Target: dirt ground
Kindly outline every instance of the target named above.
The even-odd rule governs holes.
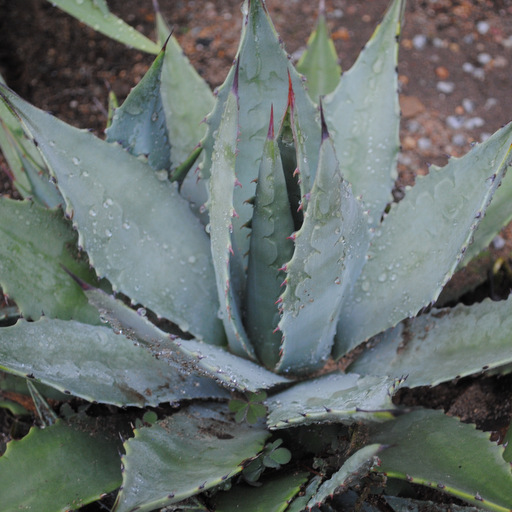
[[[401,137],[403,150],[399,160],[400,179],[397,188],[412,184],[416,175],[427,173],[429,164],[443,165],[450,156],[460,156],[470,149],[471,143],[481,141],[512,119],[510,96],[512,84],[512,0],[408,0],[400,46],[399,73],[402,113]],[[9,85],[27,100],[78,127],[91,128],[100,135],[105,125],[107,98],[109,87],[122,100],[150,66],[152,57],[114,42],[79,23],[44,0],[0,0],[0,71]],[[160,0],[161,9],[197,70],[214,87],[221,84],[235,55],[242,19],[239,0],[194,1]],[[398,400],[405,404],[419,404],[444,410],[493,433],[494,439],[501,439],[512,417],[512,376],[470,378],[434,388],[400,392]],[[325,0],[328,20],[343,69],[349,68],[384,12],[388,0]],[[315,19],[316,3],[309,0],[267,0],[269,11],[290,55],[296,60],[304,48]],[[480,285],[479,296],[507,296],[511,281],[508,269],[511,263],[512,230],[509,226],[494,242],[491,253],[480,265],[458,277],[464,283],[475,274]],[[150,37],[154,36],[154,16],[151,0],[109,0],[110,9]],[[4,163],[0,158],[0,193],[12,194]],[[502,272],[487,278],[499,257],[503,263]]]

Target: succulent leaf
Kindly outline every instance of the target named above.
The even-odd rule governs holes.
[[[109,12],[108,8],[104,0],[83,0],[79,2],[75,0],[48,0],[54,5],[96,30],[130,47],[138,49],[149,53],[158,54],[160,49],[155,43],[116,16]]]
[[[309,96],[314,102],[318,102],[320,97],[333,92],[339,82],[341,72],[341,68],[338,63],[338,58],[334,44],[330,36],[325,15],[325,8],[319,11],[315,28],[310,37],[307,44],[307,48],[299,60],[296,66],[297,71],[305,75],[307,79],[307,87]]]
[[[512,173],[508,172],[503,179],[500,186],[496,191],[492,198],[491,202],[486,209],[485,214],[474,233],[472,241],[468,247],[459,265],[459,269],[471,261],[490,245],[491,241],[499,234],[499,231],[512,221]]]
[[[460,304],[450,309],[435,310],[431,312],[403,322],[375,338],[365,352],[350,367],[350,371],[366,375],[390,375],[395,377],[408,375],[405,385],[409,387],[430,386],[505,365],[512,362],[510,335],[512,331],[512,296],[505,301],[495,302],[488,299],[481,303],[468,306]]]
[[[165,47],[157,57],[148,71],[137,85],[133,88],[121,107],[115,109],[111,125],[106,130],[107,142],[118,142],[134,156],[145,155],[148,159],[148,164],[156,171],[169,171],[171,164],[170,156],[171,150],[168,134],[164,109],[161,94],[161,77],[165,54]]]
[[[233,223],[233,232],[235,243],[242,255],[248,253],[250,240],[244,228],[252,216],[252,208],[247,202],[255,193],[254,180],[257,176],[268,131],[268,113],[273,105],[275,118],[281,119],[286,111],[288,103],[289,74],[295,93],[295,98],[304,134],[305,145],[308,149],[307,157],[311,160],[310,167],[314,172],[318,155],[319,133],[314,107],[305,90],[300,77],[289,61],[277,38],[275,30],[261,0],[254,0],[245,4],[248,10],[241,41],[234,67],[238,72],[232,69],[219,92],[218,102],[224,102],[227,94],[227,87],[234,82],[234,74],[238,76],[239,123],[240,131],[238,138],[235,173],[241,185],[235,191],[233,204],[238,216]],[[217,131],[219,120],[218,110],[209,119],[209,139]],[[205,177],[209,176],[210,170],[205,166]],[[212,144],[206,141],[205,147]]]
[[[308,473],[298,473],[294,474],[289,474],[279,475],[262,483],[262,485],[257,487],[245,485],[234,486],[229,492],[219,493],[216,502],[216,512],[235,512],[240,510],[240,504],[244,502],[244,512],[283,512],[288,509],[289,502],[300,492],[302,486],[307,480]]]
[[[430,509],[434,512],[481,512],[481,508],[458,505],[450,503],[445,505],[441,504],[435,504],[431,501],[426,501],[409,498],[400,498],[393,496],[384,496],[384,500],[393,512],[402,512],[406,510],[409,512],[422,512]],[[433,509],[430,507],[436,507]]]
[[[391,192],[397,175],[396,164],[399,147],[399,113],[397,72],[398,39],[405,0],[393,0],[384,18],[350,70],[344,73],[335,91],[325,98],[324,105],[328,128],[332,136],[344,178],[352,184],[354,194],[361,197],[369,211],[369,221],[372,226],[378,225],[385,207],[392,199]]]
[[[399,417],[393,421],[373,427],[372,441],[390,446],[380,453],[381,465],[376,471],[381,472],[392,478],[398,478],[423,485],[429,486],[456,496],[481,508],[494,511],[507,512],[512,508],[512,475],[509,464],[502,459],[503,448],[489,441],[489,434],[477,430],[471,425],[461,423],[458,419],[444,415],[442,411],[426,410],[419,410]]]
[[[166,47],[161,79],[162,83],[161,93],[172,150],[171,156],[172,166],[174,168],[181,164],[205,135],[207,126],[203,123],[206,116],[210,113],[214,106],[215,99],[208,85],[196,71],[184,55],[182,50],[175,38],[171,36],[167,43]],[[205,188],[203,182],[201,187]]]
[[[149,322],[147,319],[117,300],[98,289],[91,289],[85,291],[89,299],[99,310],[103,318],[109,322],[115,330],[122,331],[125,335],[142,343],[159,359],[169,362],[173,368],[177,365],[187,372],[196,373],[210,377],[223,386],[243,392],[248,391],[255,392],[261,389],[266,389],[291,382],[287,379],[275,374],[252,362],[232,354],[221,348],[193,340],[183,340],[168,335]]]
[[[157,360],[144,348],[134,345],[133,340],[104,326],[92,326],[73,321],[50,320],[43,318],[36,322],[19,321],[16,325],[0,329],[0,368],[16,375],[33,378],[37,381],[86,400],[123,406],[134,406],[157,405],[163,402],[177,402],[183,399],[195,398],[226,397],[225,392],[212,381],[196,376],[185,376],[176,365],[171,369],[166,362]]]
[[[215,103],[215,98],[207,83],[196,71],[183,52],[174,36],[169,37],[170,30],[156,4],[156,21],[158,38],[162,46],[167,41],[161,79],[162,83],[161,93],[172,151],[171,156],[172,169],[176,170],[186,162],[196,146],[206,134],[207,127],[204,122],[208,114],[213,110]],[[191,208],[199,215],[205,225],[208,223],[207,216],[202,210],[208,198],[207,187],[204,180],[200,180],[196,172],[188,172],[184,178],[178,178],[181,184],[180,194],[189,200]],[[203,166],[202,158],[198,165]]]
[[[121,475],[118,450],[118,443],[68,426],[61,421],[44,429],[33,427],[27,436],[20,440],[8,442],[6,451],[0,459],[0,479],[2,483],[2,509],[7,510],[39,510],[47,512],[63,512],[75,509],[97,500],[104,494],[115,490],[121,482]]]
[[[312,496],[316,493],[319,486],[322,480],[320,476],[314,476],[310,481],[303,491],[300,496],[296,497],[290,504],[286,511],[289,512],[304,512],[304,510],[307,510],[307,505]]]
[[[324,365],[330,354],[340,311],[347,292],[361,271],[370,240],[366,219],[359,202],[352,194],[350,186],[343,178],[337,161],[332,142],[326,132],[321,146],[318,168],[309,199],[303,198],[307,205],[302,228],[294,235],[295,249],[292,259],[286,264],[286,289],[281,298],[282,317],[279,323],[283,338],[281,358],[277,367],[279,371],[296,373],[313,371]]]
[[[298,384],[287,390],[273,395],[265,402],[269,411],[267,422],[270,429],[278,429],[307,424],[333,421],[350,424],[360,420],[367,422],[388,420],[393,417],[394,406],[391,401],[391,392],[399,383],[391,378],[367,376],[363,377],[356,374],[339,374],[329,375]]]
[[[342,467],[320,486],[317,492],[311,498],[308,504],[308,509],[312,509],[316,506],[320,506],[324,501],[333,496],[335,492],[341,492],[349,487],[355,486],[370,472],[372,468],[378,465],[379,460],[377,455],[382,449],[382,445],[378,444],[371,444],[360,449],[353,454],[343,463]]]
[[[285,277],[282,267],[293,255],[293,243],[289,238],[294,230],[294,224],[290,208],[286,181],[279,151],[279,145],[273,134],[273,118],[271,114],[269,137],[264,147],[264,154],[261,160],[255,199],[254,210],[251,225],[251,237],[245,297],[245,310],[247,331],[259,360],[269,368],[274,368],[278,362],[281,342],[281,334],[275,330],[279,321],[279,314],[276,302],[282,292],[281,284]]]
[[[238,424],[228,418],[224,409],[195,406],[177,413],[147,428],[142,428],[135,431],[135,437],[130,439],[125,443],[126,455],[122,458],[124,466],[123,483],[114,508],[114,512],[149,511],[178,502],[212,487],[218,485],[242,471],[244,460],[254,457],[262,448],[269,434],[264,428]]]
[[[53,183],[49,181],[49,173],[40,154],[32,141],[23,133],[23,129],[19,120],[4,103],[0,103],[0,148],[10,168],[14,185],[23,198],[30,198],[50,208],[56,207],[64,201]],[[2,76],[0,74],[0,83],[5,84]]]
[[[222,325],[217,316],[218,304],[213,267],[211,263],[208,238],[202,226],[190,209],[186,200],[180,197],[176,185],[158,179],[148,166],[118,146],[101,141],[88,132],[76,129],[28,104],[9,90],[0,86],[0,92],[4,101],[20,115],[28,132],[34,137],[53,174],[57,177],[59,189],[65,197],[67,210],[79,232],[79,245],[85,248],[97,273],[108,278],[115,289],[126,294],[133,300],[153,310],[156,314],[169,319],[179,325],[181,329],[213,343],[221,344],[225,341]]]
[[[415,316],[418,311],[436,300],[443,287],[454,272],[471,239],[473,233],[512,159],[512,122],[483,143],[475,147],[463,158],[452,158],[446,167],[442,169],[432,166],[429,175],[420,179],[401,202],[393,206],[374,236],[366,264],[349,300],[343,308],[338,327],[335,351],[336,356],[342,355],[362,341],[397,324],[401,319]]]
[[[211,249],[216,276],[219,301],[221,305],[220,314],[223,320],[230,348],[232,352],[240,356],[255,358],[254,349],[249,340],[242,322],[242,298],[245,278],[243,271],[242,255],[236,243],[236,237],[233,236],[234,222],[238,215],[234,205],[234,191],[239,186],[239,181],[235,171],[235,162],[238,149],[238,92],[235,83],[225,103],[225,109],[219,129],[212,159],[209,208],[211,221],[210,228]]]
[[[2,221],[0,225],[0,284],[5,294],[9,294],[16,303],[25,317],[36,320],[42,315],[64,319],[74,319],[87,323],[99,323],[98,313],[87,303],[87,299],[78,285],[65,271],[63,267],[71,269],[83,279],[94,282],[95,278],[94,273],[90,270],[86,259],[78,257],[75,250],[77,238],[69,223],[63,220],[61,210],[49,210],[29,201],[16,201],[0,196],[0,217]],[[38,235],[42,232],[46,233],[44,237]]]

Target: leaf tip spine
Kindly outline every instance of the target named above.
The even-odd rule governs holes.
[[[274,115],[273,102],[271,105],[270,118],[269,127],[267,136],[267,140],[273,140],[274,138]]]
[[[329,137],[329,134],[327,126],[325,119],[323,107],[322,103],[322,99],[320,97],[319,101],[321,121],[321,131],[322,133],[321,138],[322,142]]]

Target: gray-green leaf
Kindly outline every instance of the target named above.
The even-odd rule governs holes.
[[[392,418],[392,413],[395,408],[391,401],[392,390],[396,387],[397,382],[390,378],[369,376],[361,377],[356,374],[346,374],[336,373],[298,384],[287,390],[272,396],[265,403],[268,407],[269,412],[267,422],[271,429],[278,429],[305,424],[325,422],[337,422],[349,424],[362,419],[366,421],[382,421]]]
[[[350,70],[344,73],[335,91],[325,98],[324,107],[329,130],[333,137],[336,151],[344,177],[352,184],[354,194],[361,197],[369,211],[369,221],[372,226],[378,225],[386,204],[392,200],[391,193],[397,175],[396,164],[399,147],[399,113],[397,73],[398,39],[405,0],[393,0],[384,18]]]
[[[243,461],[256,455],[262,448],[270,433],[260,427],[251,427],[246,424],[238,424],[231,420],[221,408],[191,407],[159,422],[151,427],[136,430],[134,438],[128,440],[125,445],[126,455],[122,457],[124,468],[123,483],[114,508],[115,512],[151,511],[183,500],[219,484],[241,472]]]
[[[109,12],[108,8],[104,0],[83,0],[79,1],[75,0],[48,0],[54,5],[91,27],[95,30],[104,34],[113,39],[131,47],[150,53],[156,54],[161,50],[155,43],[116,16]]]
[[[134,156],[147,155],[149,165],[156,171],[169,171],[171,164],[171,148],[168,135],[165,115],[161,95],[161,76],[165,53],[165,48],[157,57],[148,71],[137,85],[133,88],[121,107],[115,110],[111,125],[106,130],[107,142],[118,142]]]
[[[32,106],[7,89],[0,86],[0,95],[22,118],[27,130],[35,139],[53,174],[57,177],[59,189],[65,197],[67,210],[79,232],[79,244],[85,248],[98,274],[109,278],[115,290],[123,292],[134,301],[151,309],[158,315],[169,319],[179,325],[181,329],[213,343],[222,344],[225,338],[222,325],[217,316],[219,307],[209,241],[202,225],[191,211],[187,201],[180,196],[176,184],[158,180],[151,168],[115,144],[110,144],[95,137],[91,133],[74,128]]]
[[[299,373],[313,371],[324,365],[330,354],[338,319],[343,302],[361,271],[370,240],[366,218],[359,202],[352,194],[350,186],[343,178],[334,150],[331,139],[324,133],[316,176],[307,205],[302,228],[296,233],[294,257],[286,264],[286,289],[281,298],[282,317],[278,325],[283,334],[282,355],[278,365],[278,371]]]
[[[368,260],[348,302],[344,305],[338,326],[335,355],[340,356],[364,340],[395,325],[404,318],[415,316],[421,308],[436,300],[443,287],[454,272],[471,239],[473,233],[512,159],[512,122],[461,158],[452,158],[446,167],[442,169],[432,166],[428,176],[417,179],[416,185],[406,193],[405,198],[392,208],[380,227],[376,230],[368,256]]]
[[[64,319],[74,319],[88,323],[100,323],[97,311],[89,305],[83,291],[64,269],[64,267],[90,282],[95,280],[95,275],[89,268],[86,258],[80,258],[76,250],[77,237],[69,222],[65,221],[60,210],[49,210],[29,201],[16,201],[0,196],[0,283],[4,292],[14,300],[25,317],[36,320],[42,315]]]
[[[503,449],[489,440],[489,434],[477,430],[471,425],[461,423],[458,419],[444,415],[442,411],[419,410],[399,417],[394,421],[375,426],[371,441],[390,446],[379,454],[381,465],[376,471],[384,473],[391,478],[397,478],[432,487],[455,496],[479,507],[498,512],[508,512],[512,507],[512,475],[509,464],[502,459]]]
[[[308,92],[310,97],[314,102],[318,102],[320,97],[330,93],[335,89],[339,82],[341,71],[333,41],[330,37],[327,25],[324,11],[320,11],[318,17],[316,26],[309,38],[307,48],[299,60],[296,66],[297,70],[306,76]]]
[[[435,310],[430,313],[403,322],[372,340],[363,353],[350,367],[350,371],[363,374],[400,377],[408,375],[405,383],[406,387],[431,386],[492,368],[499,367],[512,362],[512,343],[510,337],[512,330],[512,295],[507,301],[494,302],[488,299],[481,303],[467,306],[461,304],[451,309]]]
[[[39,321],[29,323],[21,319],[16,325],[0,329],[0,368],[20,376],[29,376],[37,381],[86,400],[125,406],[157,405],[163,402],[178,402],[183,399],[218,397],[225,397],[226,393],[211,380],[183,374],[177,366],[170,367],[166,362],[157,360],[144,348],[136,345],[133,341],[105,326],[92,326],[72,321],[50,320],[42,317]]]
[[[27,436],[18,441],[11,441],[7,446],[7,450],[0,459],[0,490],[3,510],[35,510],[47,512],[63,512],[76,509],[86,504],[97,500],[103,495],[116,489],[121,482],[121,473],[118,443],[73,428],[60,421],[52,426],[44,429],[33,427]]]

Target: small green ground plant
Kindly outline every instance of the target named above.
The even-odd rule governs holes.
[[[246,0],[240,47],[225,82],[214,95],[192,68],[157,11],[161,49],[111,14],[104,0],[52,0],[55,4],[109,36],[158,55],[144,78],[114,112],[103,141],[86,130],[78,130],[25,102],[6,86],[0,86],[0,143],[23,201],[0,197],[0,285],[17,306],[5,310],[0,335],[0,367],[10,376],[5,387],[28,386],[44,428],[33,427],[24,438],[10,442],[0,461],[0,492],[4,510],[56,511],[74,509],[117,491],[113,512],[165,510],[229,511],[378,510],[376,501],[395,511],[423,506],[402,494],[410,483],[433,487],[478,508],[502,512],[512,510],[511,454],[489,440],[489,435],[439,411],[395,406],[392,395],[401,387],[429,386],[484,371],[507,372],[512,361],[512,301],[508,300],[441,309],[431,308],[453,273],[482,251],[512,216],[512,181],[504,174],[511,163],[512,123],[459,159],[452,158],[444,169],[434,167],[396,204],[392,200],[399,146],[399,113],[396,67],[404,0],[394,0],[351,70],[341,74],[322,11],[306,52],[295,69],[281,45],[262,0]],[[125,426],[135,407],[134,431]],[[347,360],[343,372],[332,362]],[[58,399],[58,416],[48,404]],[[94,404],[107,404],[99,415]]]

